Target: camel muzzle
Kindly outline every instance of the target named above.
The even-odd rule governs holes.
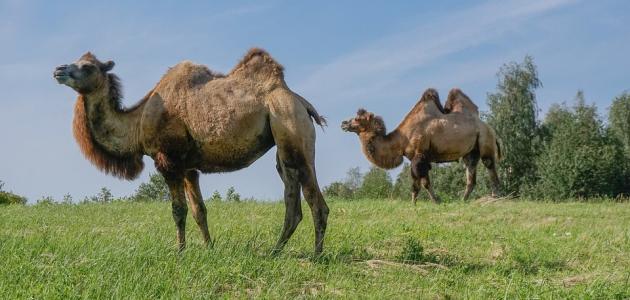
[[[68,72],[68,65],[61,65],[56,68],[53,74],[53,79],[54,77],[57,81],[57,82],[61,84],[66,82],[68,79],[72,77],[70,72]]]

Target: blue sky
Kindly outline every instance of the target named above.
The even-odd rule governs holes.
[[[584,90],[588,102],[596,103],[604,117],[612,98],[630,88],[630,1],[533,0],[529,1],[338,1],[310,3],[294,1],[233,1],[217,2],[195,1],[0,1],[0,178],[9,190],[25,195],[33,202],[46,194],[59,199],[68,192],[78,199],[94,194],[103,186],[110,188],[116,197],[131,194],[154,170],[150,158],[141,178],[133,182],[122,181],[100,173],[82,157],[71,134],[72,109],[76,95],[71,89],[54,83],[52,72],[56,65],[71,62],[89,50],[103,60],[112,58],[117,64],[114,70],[122,79],[125,89],[125,102],[128,106],[138,100],[156,83],[167,68],[186,58],[226,73],[251,46],[266,48],[286,68],[285,77],[290,87],[311,101],[331,124],[324,132],[318,129],[317,152],[318,177],[322,186],[343,177],[347,169],[356,165],[367,171],[369,164],[360,151],[358,137],[340,131],[338,124],[362,107],[382,115],[390,128],[394,128],[427,87],[436,87],[444,98],[451,87],[461,87],[485,111],[486,94],[494,91],[497,83],[496,73],[503,63],[522,60],[527,53],[534,57],[544,86],[536,93],[542,113],[553,103],[572,100],[578,89]],[[243,196],[278,200],[282,194],[282,184],[274,169],[273,149],[247,169],[233,173],[203,175],[202,191],[207,198],[213,190],[223,191],[233,185]]]

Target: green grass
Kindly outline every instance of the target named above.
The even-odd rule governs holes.
[[[409,202],[368,200],[348,202],[330,200],[331,211],[324,252],[321,257],[312,257],[314,233],[308,207],[304,204],[305,217],[283,253],[271,257],[270,252],[280,231],[284,210],[282,203],[213,203],[209,205],[209,223],[216,245],[211,249],[203,247],[198,229],[189,215],[188,222],[188,248],[179,255],[175,247],[175,230],[168,203],[128,203],[66,205],[0,206],[0,298],[64,298],[233,298],[262,297],[267,298],[324,297],[365,298],[626,298],[630,297],[630,203],[572,203],[498,202],[484,205],[471,203],[421,204],[414,208]]]

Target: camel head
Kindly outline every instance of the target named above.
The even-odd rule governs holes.
[[[384,135],[386,132],[385,124],[383,120],[380,116],[376,116],[372,113],[368,112],[364,109],[359,109],[356,117],[347,120],[342,122],[341,127],[342,130],[348,132],[353,132],[358,134],[366,132],[367,133],[374,133],[380,135]]]
[[[59,84],[67,85],[76,91],[82,94],[86,94],[94,91],[103,86],[107,79],[107,74],[114,66],[114,61],[101,62],[92,54],[89,52],[81,56],[75,63],[61,65],[56,68],[53,74],[53,76]]]

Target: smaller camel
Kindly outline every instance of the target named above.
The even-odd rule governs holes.
[[[467,185],[463,199],[467,199],[475,184],[475,169],[480,157],[491,174],[491,179],[493,183],[493,195],[497,195],[499,183],[495,168],[496,163],[500,158],[500,149],[493,130],[482,122],[472,114],[459,111],[446,114],[440,102],[438,92],[434,89],[427,89],[417,103],[394,131],[387,133],[383,119],[363,109],[359,109],[357,116],[341,123],[341,127],[344,131],[356,133],[359,137],[362,145],[362,149],[368,160],[377,166],[386,169],[391,169],[400,165],[403,161],[403,157],[407,157],[411,162],[411,174],[413,179],[412,190],[412,201],[415,205],[421,185],[427,190],[432,201],[436,203],[440,202],[439,198],[434,192],[429,180],[429,171],[431,167],[431,162],[451,162],[462,158],[467,169]],[[460,104],[453,102],[451,109]]]

